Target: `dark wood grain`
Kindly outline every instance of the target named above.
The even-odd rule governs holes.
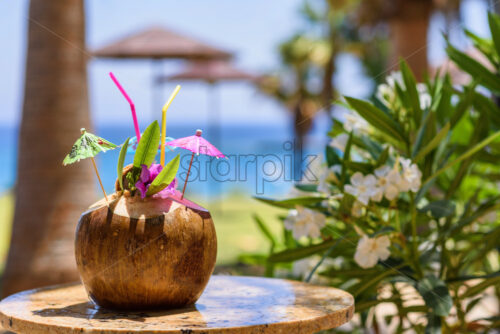
[[[117,197],[113,195],[114,199],[109,206],[103,204],[95,206],[81,216],[77,229],[75,243],[76,260],[82,281],[91,299],[100,306],[108,308],[129,310],[180,307],[192,304],[200,297],[213,271],[216,259],[217,245],[215,229],[209,212],[200,207],[186,205],[171,199],[157,199],[147,198],[143,200],[137,197]]]

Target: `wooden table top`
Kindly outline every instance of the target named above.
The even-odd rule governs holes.
[[[9,296],[0,302],[0,320],[3,328],[19,333],[98,333],[102,334],[115,333],[257,333],[314,333],[321,330],[338,327],[351,319],[354,309],[354,299],[350,294],[338,289],[279,279],[233,276],[212,276],[206,290],[195,305],[183,309],[134,312],[115,311],[99,308],[89,301],[86,292],[81,284],[58,286],[25,291]]]

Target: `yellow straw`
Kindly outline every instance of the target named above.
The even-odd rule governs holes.
[[[166,129],[166,116],[167,110],[175,97],[179,91],[181,87],[180,85],[177,85],[175,89],[172,93],[170,97],[163,107],[162,110],[162,123],[161,144],[161,154],[160,163],[163,167],[165,164],[165,151]]]

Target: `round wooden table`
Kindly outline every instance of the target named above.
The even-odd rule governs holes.
[[[0,302],[0,322],[5,329],[19,333],[101,333],[177,333],[181,334],[194,333],[313,333],[323,330],[337,327],[351,320],[354,309],[354,299],[350,294],[338,289],[279,279],[232,276],[213,276],[202,296],[195,305],[183,309],[136,312],[115,311],[100,308],[90,302],[82,284],[76,284],[51,287],[25,291],[8,297]]]

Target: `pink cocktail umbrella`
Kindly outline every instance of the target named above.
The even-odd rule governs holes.
[[[201,137],[202,134],[202,130],[197,130],[194,136],[185,137],[174,140],[166,143],[166,145],[183,148],[188,150],[192,152],[192,154],[183,189],[182,193],[181,200],[183,199],[191,168],[194,156],[195,155],[203,154],[216,157],[217,158],[224,158],[225,156],[214,146],[205,139]]]

